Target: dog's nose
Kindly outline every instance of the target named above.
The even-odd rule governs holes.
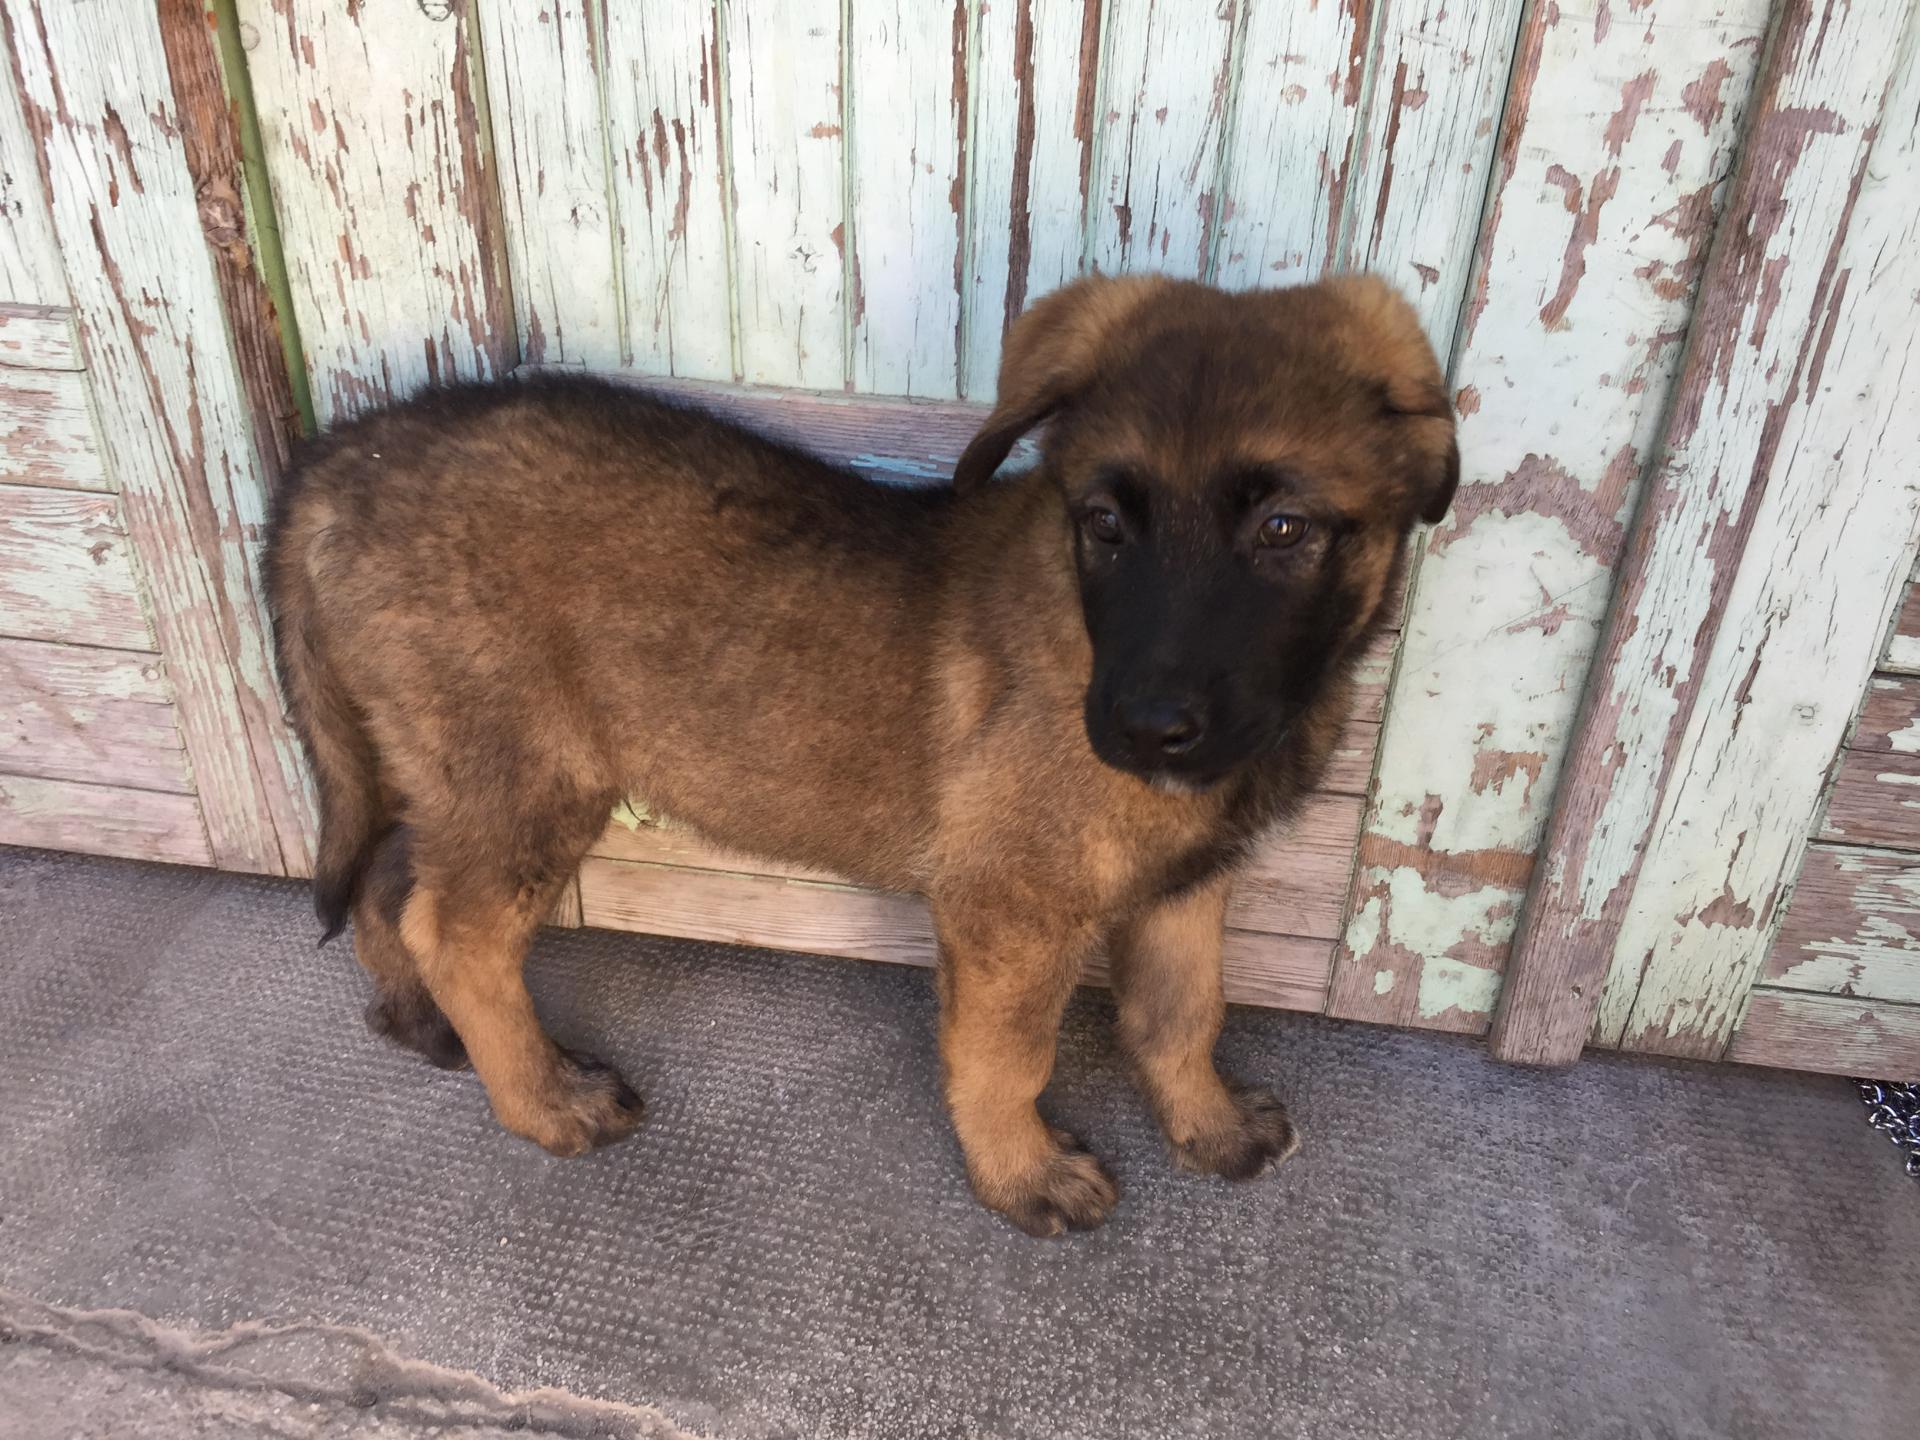
[[[1199,706],[1189,702],[1162,698],[1122,701],[1117,708],[1116,718],[1122,731],[1137,754],[1147,759],[1178,756],[1192,749],[1200,740],[1205,728],[1204,716]]]

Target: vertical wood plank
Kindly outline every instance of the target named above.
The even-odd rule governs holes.
[[[1097,119],[1094,171],[1087,218],[1089,264],[1103,272],[1155,271],[1193,278],[1207,274],[1215,219],[1216,175],[1228,114],[1238,4],[1192,5],[1173,0],[1108,0],[1102,58],[1103,108]]]
[[[1451,345],[1474,258],[1495,143],[1517,42],[1524,0],[1385,0],[1373,47],[1371,96],[1346,191],[1341,268],[1377,271],[1406,290],[1419,309],[1428,332],[1444,355]],[[1541,21],[1553,16],[1569,28],[1587,25],[1603,44],[1611,27],[1543,0]],[[1641,6],[1625,9],[1615,25],[1646,25]],[[1524,106],[1524,67],[1512,91]],[[1608,97],[1606,114],[1617,101]]]
[[[978,5],[976,79],[968,100],[974,109],[966,149],[971,170],[966,290],[968,317],[962,388],[968,398],[992,400],[1005,330],[1029,302],[1068,282],[1081,271],[1084,217],[1090,182],[1102,23],[1102,0],[998,0]]]
[[[961,286],[969,29],[968,0],[867,0],[850,9],[848,137],[854,275],[858,277],[852,320],[852,386],[862,392],[945,398],[957,396],[961,339]]]
[[[285,727],[268,657],[265,603],[257,571],[267,487],[253,421],[223,322],[220,288],[200,232],[199,208],[155,11],[4,0],[0,6],[79,320],[84,353],[99,408],[103,454],[124,499],[129,530],[152,601],[154,626],[180,696],[179,716],[216,862],[227,868],[275,873],[303,867],[310,818],[294,747]]]
[[[726,55],[719,39],[724,0],[660,0],[641,6],[614,4],[606,12],[608,142],[620,232],[620,264],[630,363],[650,373],[722,381],[737,377],[724,135]]]
[[[1368,0],[1325,0],[1305,6],[1290,0],[1240,0],[1249,7],[1238,67],[1238,102],[1224,160],[1215,245],[1215,280],[1228,288],[1282,285],[1312,281],[1325,272],[1336,254],[1360,108],[1371,7]]]
[[[181,145],[193,183],[200,228],[220,292],[235,361],[253,422],[257,452],[267,469],[267,484],[275,485],[301,427],[275,307],[257,267],[248,231],[238,126],[222,76],[213,20],[204,0],[157,0],[156,9],[180,130]]]
[[[489,0],[476,8],[488,91],[504,233],[520,352],[528,363],[618,367],[623,361],[615,264],[615,217],[610,194],[603,109],[602,36],[606,0]]]
[[[323,0],[238,0],[238,9],[304,352],[320,421],[326,424],[436,381],[492,377],[516,363],[512,310],[472,62],[471,7],[448,4],[338,4]]]
[[[49,306],[67,306],[70,300],[58,247],[54,238],[34,147],[21,107],[17,84],[10,67],[0,67],[0,301]]]
[[[1767,14],[1765,0],[1655,0],[1610,26],[1549,4],[1531,11],[1515,73],[1476,288],[1454,369],[1464,478],[1448,518],[1426,536],[1383,735],[1376,794],[1361,841],[1350,925],[1330,989],[1332,1014],[1477,1032],[1488,1024],[1512,930],[1550,805],[1638,484],[1656,438],[1715,213],[1714,188],[1730,164]],[[1716,108],[1702,112],[1687,101],[1703,82],[1716,86]]]
[[[840,390],[848,381],[845,304],[856,317],[862,308],[857,270],[848,284],[847,213],[844,179],[841,7],[836,0],[731,0],[725,11],[731,181],[742,375],[747,382]]]
[[[1585,789],[1562,809],[1572,849],[1531,921],[1547,944],[1577,928],[1613,952],[1597,1036],[1632,1048],[1711,1058],[1722,1053],[1771,942],[1783,889],[1798,868],[1831,759],[1843,741],[1889,616],[1912,566],[1920,483],[1905,463],[1920,441],[1911,377],[1920,373],[1920,339],[1911,322],[1920,285],[1920,214],[1912,205],[1911,178],[1920,164],[1920,28],[1906,0],[1791,2],[1781,17],[1766,94],[1755,117],[1725,244],[1719,246],[1666,437],[1666,455],[1644,502],[1636,549],[1576,754]]]

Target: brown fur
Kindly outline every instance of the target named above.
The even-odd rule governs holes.
[[[1377,280],[1237,296],[1156,279],[1084,281],[1035,305],[1010,333],[997,408],[957,470],[955,490],[892,490],[645,393],[572,379],[439,391],[339,430],[313,446],[281,500],[268,557],[282,675],[323,801],[315,897],[331,929],[352,910],[359,958],[375,980],[374,1028],[446,1065],[471,1059],[503,1125],[565,1155],[622,1137],[639,1119],[639,1100],[607,1069],[561,1051],[543,1033],[520,974],[529,939],[620,797],[629,793],[723,845],[930,896],[940,943],[941,1052],[951,1113],[977,1194],[1032,1234],[1099,1224],[1116,1198],[1101,1165],[1039,1116],[1059,1015],[1088,954],[1111,948],[1124,1042],[1179,1161],[1188,1168],[1242,1178],[1286,1156],[1295,1140],[1277,1101],[1221,1080],[1210,1056],[1221,1023],[1220,926],[1233,861],[1314,782],[1348,709],[1352,663],[1377,627],[1414,518],[1444,509],[1458,465],[1439,369],[1407,305]],[[1118,463],[1199,498],[1220,474],[1276,465],[1334,535],[1284,593],[1325,659],[1286,731],[1216,784],[1159,785],[1100,761],[1088,744],[1093,645],[1076,567],[1075,498]],[[1043,465],[1024,476],[987,483],[1019,435],[1050,417]]]

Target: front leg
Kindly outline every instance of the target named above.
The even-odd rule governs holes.
[[[1099,1162],[1070,1136],[1046,1124],[1035,1106],[1053,1067],[1059,1023],[1091,942],[1075,935],[1029,933],[997,916],[984,896],[976,903],[934,901],[935,922],[939,937],[940,1045],[948,1106],[976,1198],[1030,1235],[1045,1237],[1101,1225],[1117,1200],[1116,1186]]]
[[[1120,927],[1110,939],[1112,981],[1118,1000],[1120,1037],[1178,1162],[1185,1169],[1238,1180],[1255,1177],[1290,1156],[1299,1140],[1281,1104],[1268,1092],[1223,1081],[1214,1067],[1213,1052],[1224,1018],[1221,966],[1224,915],[1230,880],[1222,876],[1162,902]]]

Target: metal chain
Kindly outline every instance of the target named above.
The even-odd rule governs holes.
[[[1855,1082],[1868,1111],[1869,1124],[1886,1135],[1897,1146],[1906,1152],[1905,1169],[1909,1176],[1920,1178],[1920,1083],[1881,1082],[1860,1080]]]

